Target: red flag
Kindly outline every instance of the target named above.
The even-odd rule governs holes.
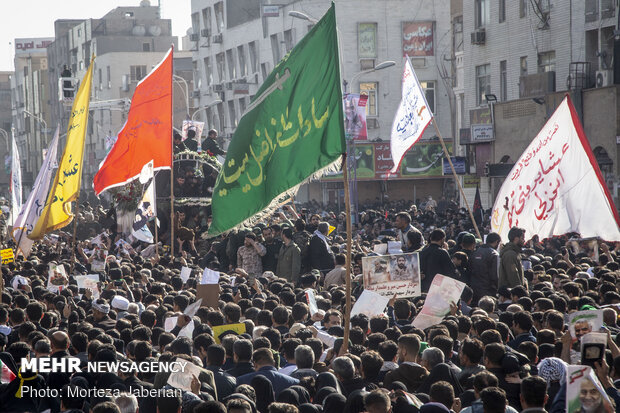
[[[137,178],[145,164],[154,161],[154,170],[170,169],[172,164],[172,83],[173,49],[172,47],[160,64],[153,69],[150,74],[139,82],[134,93],[126,123],[118,134],[118,139],[107,156],[101,164],[99,170],[94,178],[93,187],[97,195],[110,188],[123,185]]]

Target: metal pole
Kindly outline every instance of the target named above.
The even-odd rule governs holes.
[[[480,233],[472,212],[466,197],[465,196],[464,191],[459,180],[449,154],[445,145],[445,143],[440,132],[434,116],[432,121],[436,131],[436,133],[439,138],[445,155],[448,160],[454,178],[465,203],[470,217],[478,238],[483,239]]]
[[[343,177],[345,196],[346,220],[347,243],[346,244],[346,301],[344,315],[344,334],[342,348],[344,353],[348,348],[350,326],[351,298],[351,262],[352,238],[351,215],[349,186],[347,160],[347,155],[343,153]]]
[[[174,194],[173,190],[174,182],[174,130],[171,130],[171,162],[170,185],[170,209],[171,207],[170,215],[171,219],[170,220],[171,238],[170,242],[171,248],[171,257],[174,257],[174,199]],[[173,101],[171,98],[171,109],[170,107],[172,117],[174,117],[173,105]],[[172,46],[172,53],[174,53],[174,46]],[[172,74],[172,77],[176,75]],[[173,79],[171,78],[171,84]],[[173,123],[174,126],[174,120]]]

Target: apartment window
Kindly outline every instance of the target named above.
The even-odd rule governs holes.
[[[111,87],[111,67],[109,66],[106,67],[107,77],[107,86],[109,90]]]
[[[150,43],[143,43],[143,52],[150,52],[151,50]]]
[[[270,72],[269,65],[269,63],[266,62],[261,64],[261,72],[263,80],[263,83],[269,74]]]
[[[365,82],[360,84],[360,93],[368,96],[366,111],[367,116],[374,117],[378,116],[377,99],[377,92],[378,82]]]
[[[224,80],[225,74],[225,55],[222,51],[222,53],[218,53],[216,56],[216,64],[218,75],[218,81],[221,82]]]
[[[250,64],[252,73],[254,73],[258,72],[258,59],[256,47],[256,43],[255,41],[248,43],[248,47],[250,59]]]
[[[520,18],[523,18],[527,16],[528,0],[519,0],[519,14]]]
[[[192,34],[197,35],[199,35],[200,27],[200,20],[199,13],[195,12],[197,13],[192,13],[191,17],[192,27]]]
[[[221,130],[224,128],[225,124],[225,120],[224,105],[223,103],[219,103],[217,106],[218,115],[219,121],[218,129]]]
[[[237,120],[234,102],[234,100],[230,100],[229,102],[228,100],[228,107],[230,123],[231,128],[236,128],[237,126]]]
[[[280,46],[277,33],[270,36],[272,52],[273,54],[273,60],[274,66],[278,64],[281,58],[280,51]]]
[[[293,29],[289,29],[289,30],[284,31],[284,38],[286,50],[286,53],[293,49],[294,43]]]
[[[205,57],[203,60],[205,73],[206,77],[207,86],[211,85],[213,82],[213,77],[211,59],[210,57]]]
[[[463,51],[463,16],[456,16],[453,21],[453,48],[455,52],[459,52]]]
[[[202,14],[203,24],[209,35],[211,34],[212,25],[211,18],[211,9],[212,8],[208,7],[202,10]]]
[[[243,45],[237,47],[237,53],[239,65],[239,75],[242,77],[246,76],[248,71],[247,70],[247,66],[245,52]]]
[[[77,31],[77,37],[81,37],[82,33],[82,29],[80,28],[78,28]]]
[[[435,115],[435,101],[436,85],[435,81],[421,81],[420,84],[425,93],[425,96],[431,112]]]
[[[214,4],[214,11],[216,19],[216,25],[218,33],[222,32],[224,28],[224,9],[223,2],[221,1],[219,2]]]
[[[101,90],[103,82],[103,77],[102,70],[100,67],[98,70],[98,85]]]
[[[500,100],[503,101],[507,101],[507,62],[507,60],[500,61]]]
[[[528,69],[527,60],[527,56],[522,56],[520,59],[520,75],[521,77],[529,75],[528,74]]]
[[[234,54],[234,49],[230,49],[226,51],[227,62],[229,77],[230,80],[236,79],[236,66]]]
[[[490,64],[476,66],[476,85],[477,97],[476,103],[478,107],[485,102],[485,95],[486,95],[491,93],[490,82]]]
[[[82,70],[84,70],[84,63],[85,62],[81,61],[79,63],[79,68],[80,72]]]
[[[476,29],[480,28],[484,28],[488,23],[490,19],[489,0],[475,0],[475,27]]]
[[[555,71],[555,51],[548,51],[550,52],[538,53],[538,73],[548,72]]]
[[[501,23],[505,22],[506,18],[506,0],[499,0],[499,23]]]
[[[240,116],[243,116],[246,110],[246,99],[244,98],[240,98],[239,101],[239,110]]]

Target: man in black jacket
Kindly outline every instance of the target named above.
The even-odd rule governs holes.
[[[318,228],[314,233],[310,241],[309,250],[311,268],[325,273],[335,268],[334,255],[329,246],[327,239],[329,228],[329,224],[326,222],[320,222]]]
[[[458,278],[456,269],[447,250],[443,248],[446,236],[444,231],[440,229],[436,229],[430,233],[430,242],[420,253],[420,270],[424,274],[421,283],[421,288],[422,292],[428,292],[433,279],[436,274],[441,274],[453,278]]]
[[[472,303],[476,305],[481,297],[488,295],[495,297],[498,290],[498,278],[499,256],[497,248],[502,238],[496,233],[491,233],[487,235],[486,243],[482,245],[475,251],[471,262],[472,276],[469,284],[473,291],[474,295]]]
[[[226,351],[221,345],[213,344],[207,348],[207,369],[213,373],[217,394],[217,399],[221,400],[235,392],[236,384],[236,378],[225,372],[222,368],[226,355]]]
[[[235,367],[226,371],[230,375],[236,378],[255,371],[251,360],[253,352],[253,343],[249,340],[236,340],[233,345],[233,359],[235,363]]]
[[[222,156],[226,156],[226,151],[220,148],[216,140],[218,134],[215,129],[211,129],[208,133],[207,138],[203,141],[202,146],[202,150],[208,152],[210,155],[215,156],[219,155]]]

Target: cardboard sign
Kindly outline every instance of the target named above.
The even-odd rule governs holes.
[[[220,344],[220,340],[219,336],[223,333],[227,331],[233,331],[238,334],[246,333],[246,325],[243,323],[238,323],[236,324],[230,324],[212,327],[214,337],[217,344]]]
[[[370,318],[376,315],[383,314],[384,310],[390,299],[370,290],[364,290],[354,305],[351,312],[351,317],[360,313],[364,314]]]
[[[208,268],[205,268],[200,281],[200,284],[205,284],[209,285],[218,284],[220,276],[220,272],[214,271]]]
[[[603,387],[594,373],[592,367],[577,365],[568,365],[566,368],[566,384],[567,388],[566,401],[566,412],[571,413],[575,413],[587,411],[610,413],[614,411],[610,400]],[[582,394],[587,395],[582,398]]]
[[[188,362],[184,367],[183,371],[175,372],[171,373],[167,382],[171,386],[191,393],[191,383],[194,376],[199,377],[201,370],[198,366]]]
[[[220,288],[219,284],[200,284],[196,286],[197,292],[196,296],[197,300],[202,298],[202,302],[201,306],[211,307],[217,309],[219,305]]]
[[[399,297],[403,298],[419,296],[421,292],[420,274],[419,257],[418,253],[403,254],[365,257],[362,259],[363,277],[365,290],[373,291],[385,297],[392,298],[396,292]]]
[[[413,322],[413,326],[421,329],[425,329],[441,322],[444,316],[450,313],[450,304],[459,302],[465,283],[437,273],[433,279],[422,309]]]
[[[585,310],[571,313],[568,317],[569,330],[573,338],[577,339],[576,328],[579,329],[580,336],[592,332],[599,332],[603,324],[603,310]]]
[[[180,276],[183,282],[183,283],[187,283],[188,280],[191,274],[192,270],[188,267],[183,266],[181,270]]]
[[[8,264],[14,262],[14,254],[12,249],[10,248],[6,248],[8,249],[4,249],[0,250],[1,263],[4,264]]]

